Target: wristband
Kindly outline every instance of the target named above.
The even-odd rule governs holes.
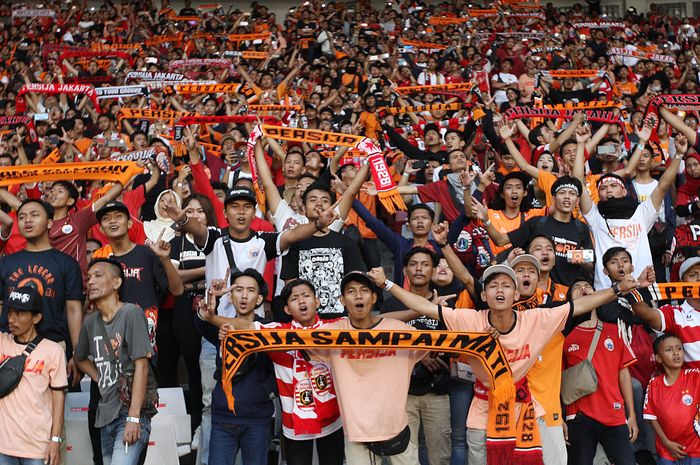
[[[63,442],[63,438],[59,436],[52,436],[50,440],[54,443],[59,443],[59,444]]]
[[[178,221],[177,224],[178,227],[182,227],[188,223],[190,217],[188,216],[186,216],[184,221]]]
[[[126,418],[126,422],[134,423],[136,424],[140,424],[140,418],[136,417],[132,417],[130,416]]]
[[[411,176],[410,175],[408,172],[404,172],[402,176],[407,178]]]
[[[484,222],[483,221],[484,226],[488,226],[491,225],[491,221],[492,220],[488,219]]]
[[[441,248],[447,247],[449,245],[446,241],[445,243],[437,243],[437,245]]]
[[[616,283],[612,285],[611,288],[616,295],[619,296],[621,293],[619,289],[619,287],[617,283]]]
[[[388,279],[386,279],[384,283],[383,290],[384,288],[387,292],[388,291],[394,286],[394,283]]]

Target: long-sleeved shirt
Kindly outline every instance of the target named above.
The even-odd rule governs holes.
[[[377,218],[358,201],[354,199],[353,204],[353,208],[364,222],[391,251],[394,256],[394,281],[400,285],[404,282],[403,266],[403,258],[412,248],[417,247],[412,239],[408,239],[393,231],[389,228]],[[439,255],[441,255],[440,248],[434,240],[429,240],[430,247]]]

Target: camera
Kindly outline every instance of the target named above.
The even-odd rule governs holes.
[[[574,264],[594,263],[594,251],[590,249],[577,249],[573,250],[567,250],[567,262]]]

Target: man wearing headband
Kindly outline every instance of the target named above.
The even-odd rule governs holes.
[[[628,197],[628,193],[624,179],[615,173],[608,173],[601,176],[597,183],[600,201],[597,205],[592,201],[588,190],[584,188],[580,201],[582,211],[595,239],[595,255],[600,258],[611,247],[625,247],[631,255],[634,269],[642,270],[653,263],[647,234],[658,219],[664,197],[673,184],[680,164],[688,148],[687,141],[676,138],[676,154],[647,200],[639,204],[635,200]],[[577,155],[573,174],[580,180],[584,180],[584,146],[591,134],[580,126],[577,130]],[[609,277],[604,273],[602,264],[598,261],[595,266],[595,288],[603,289],[611,285]],[[647,135],[647,130],[640,138]]]
[[[581,183],[578,179],[565,175],[557,179],[551,188],[554,209],[550,215],[529,219],[521,227],[504,234],[499,232],[493,228],[488,228],[489,235],[496,245],[500,246],[511,243],[514,248],[522,248],[538,235],[544,235],[550,238],[555,246],[556,264],[552,271],[551,276],[554,282],[568,286],[573,278],[584,273],[590,273],[593,269],[592,263],[575,264],[568,257],[567,252],[571,250],[593,250],[593,245],[589,229],[586,224],[573,217],[573,212],[576,207],[583,188]]]

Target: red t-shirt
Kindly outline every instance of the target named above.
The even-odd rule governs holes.
[[[587,396],[583,397],[566,408],[566,420],[573,419],[579,412],[607,426],[617,426],[626,424],[625,407],[619,384],[619,371],[636,362],[636,358],[627,344],[620,338],[617,325],[603,322],[603,328],[592,360],[598,379],[598,386],[597,391]],[[580,363],[586,358],[595,332],[595,327],[590,328],[578,326],[565,338],[564,347],[564,370]]]
[[[62,219],[53,221],[49,234],[49,238],[52,246],[56,249],[67,254],[77,260],[80,266],[83,276],[86,276],[87,267],[86,244],[87,234],[91,227],[97,223],[97,219],[91,205],[70,214]]]
[[[664,375],[655,376],[650,381],[648,387],[644,405],[644,420],[657,420],[669,440],[683,445],[688,456],[694,458],[700,457],[700,438],[695,432],[693,423],[698,410],[698,404],[700,400],[700,369],[684,369],[674,383],[669,386]],[[659,455],[671,461],[675,460],[664,446],[657,436],[656,441],[656,448]]]
[[[683,342],[685,362],[689,368],[700,368],[700,313],[686,301],[681,306],[665,305],[658,310],[661,315],[661,332],[670,332],[678,336]]]
[[[455,205],[449,190],[449,187],[446,180],[441,180],[439,181],[430,183],[426,185],[421,185],[417,186],[419,196],[422,202],[438,202],[441,204],[443,213],[446,219],[450,222],[455,221],[460,214],[460,210]]]

